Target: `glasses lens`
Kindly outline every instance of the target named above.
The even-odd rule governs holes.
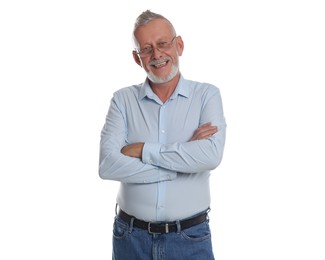
[[[171,48],[176,37],[176,36],[169,42],[159,42],[156,47],[150,46],[151,47],[146,47],[141,50],[137,52],[141,57],[146,57],[152,55],[154,49],[158,49],[160,51],[165,51]]]

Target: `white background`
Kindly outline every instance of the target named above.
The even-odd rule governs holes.
[[[0,3],[0,161],[0,259],[8,260],[15,259],[111,259],[111,234],[118,183],[101,180],[98,176],[99,138],[113,91],[143,81],[146,74],[133,62],[131,32],[135,18],[146,9],[161,13],[172,21],[185,43],[185,50],[181,59],[181,71],[186,78],[215,84],[221,89],[228,126],[226,147],[223,162],[211,176],[212,196],[211,226],[216,259],[227,260],[248,259],[252,260],[325,259],[325,222],[324,111],[325,64],[324,39],[325,10],[320,1],[293,1],[288,0],[260,1],[143,1],[107,1],[91,0],[24,1],[6,0]]]

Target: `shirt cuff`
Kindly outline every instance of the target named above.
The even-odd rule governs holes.
[[[160,152],[161,144],[152,143],[148,143],[146,142],[143,147],[142,154],[142,161],[143,163],[152,165],[159,166],[159,156]]]
[[[153,166],[158,166],[158,170],[156,178],[158,177],[158,180],[156,179],[155,181],[171,181],[177,178],[177,172],[166,169],[159,167],[159,163],[161,144],[149,143],[145,142],[142,152],[142,162],[146,164],[155,165]],[[148,179],[150,180],[145,180],[144,183],[153,181],[153,180]]]

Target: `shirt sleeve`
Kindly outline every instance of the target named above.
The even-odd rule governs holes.
[[[203,106],[200,121],[200,125],[209,122],[218,127],[218,132],[208,139],[202,140],[198,140],[182,143],[165,144],[151,143],[145,143],[142,154],[142,162],[165,169],[185,173],[196,173],[215,169],[220,163],[223,156],[226,134],[226,124],[223,112],[222,102],[219,90],[214,93]]]
[[[106,121],[101,133],[99,167],[99,174],[102,179],[106,179],[120,181],[126,183],[149,183],[172,180],[172,179],[176,178],[176,172],[150,164],[145,163],[139,159],[123,155],[121,152],[122,147],[126,146],[126,135],[127,131],[123,113],[119,107],[115,98],[113,96],[108,113],[106,117]]]

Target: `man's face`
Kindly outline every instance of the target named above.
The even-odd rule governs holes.
[[[138,28],[135,33],[138,44],[137,47],[141,54],[134,54],[136,62],[143,67],[151,81],[155,83],[164,83],[169,81],[177,75],[179,70],[178,67],[179,58],[183,51],[183,43],[181,37],[175,35],[169,23],[162,19],[158,19],[152,21],[145,25]]]

